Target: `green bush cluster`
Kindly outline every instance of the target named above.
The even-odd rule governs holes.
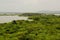
[[[9,23],[0,24],[0,40],[60,40],[60,16],[50,15],[36,15],[34,16],[29,16],[29,19],[32,19],[34,21],[23,20],[19,20],[15,21],[15,20]]]

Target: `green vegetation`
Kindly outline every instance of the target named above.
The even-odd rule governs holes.
[[[19,20],[15,21],[15,20],[9,23],[0,24],[0,40],[60,40],[60,16],[51,15],[47,15],[43,14],[45,15],[41,14],[39,15],[33,15],[29,16],[29,19],[33,19],[33,21],[23,20]]]

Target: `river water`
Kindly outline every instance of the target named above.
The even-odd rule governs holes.
[[[28,17],[20,16],[0,16],[0,23],[6,23],[10,22],[14,20],[28,20]]]

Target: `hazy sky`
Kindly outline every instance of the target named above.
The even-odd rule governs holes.
[[[60,0],[0,0],[0,12],[37,12],[41,10],[51,10],[52,12],[52,10],[56,11],[60,11]]]

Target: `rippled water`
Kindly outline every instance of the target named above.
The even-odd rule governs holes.
[[[28,20],[28,17],[20,16],[0,16],[0,23],[5,23],[10,22],[14,20]]]

